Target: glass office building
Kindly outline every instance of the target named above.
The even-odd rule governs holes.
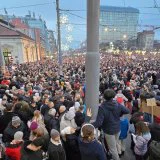
[[[134,38],[137,38],[137,31],[139,15],[139,10],[131,7],[119,7],[105,6],[101,6],[100,9],[100,42],[103,43],[110,42],[114,42],[118,40],[122,41],[127,40]]]

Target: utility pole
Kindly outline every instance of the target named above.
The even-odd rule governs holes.
[[[1,50],[1,43],[0,45],[0,71],[3,73],[5,73],[5,62],[3,54]]]
[[[86,74],[86,104],[87,108],[90,107],[91,107],[92,113],[93,113],[92,120],[95,120],[97,116],[98,111],[99,99],[99,82],[100,64],[99,43],[99,16],[100,4],[100,0],[87,0],[87,50],[85,66]]]
[[[60,74],[62,70],[62,59],[61,44],[61,36],[60,21],[60,13],[59,4],[59,0],[56,0],[56,4],[57,18],[57,34],[58,32],[57,37],[58,51],[58,61],[60,69]]]

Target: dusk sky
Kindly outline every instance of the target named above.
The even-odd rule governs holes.
[[[23,16],[27,14],[28,14],[29,9],[32,13],[34,11],[36,15],[37,18],[40,14],[45,21],[46,21],[48,28],[56,31],[56,7],[54,2],[56,2],[53,0],[1,0],[0,7],[0,14],[4,14],[4,9],[2,8],[8,8],[7,10],[9,15]],[[154,0],[101,0],[101,5],[122,6],[128,6],[138,8],[140,11],[139,25],[159,25],[160,27],[160,8],[149,8],[146,7],[154,7]],[[68,13],[67,12],[63,12],[63,14],[67,14],[69,19],[70,24],[71,23],[78,24],[86,24],[86,0],[60,0],[60,8],[62,9],[75,10],[84,10],[82,11],[72,11]],[[74,40],[78,42],[82,41],[86,39],[86,26],[84,25],[73,25],[73,29],[72,33]],[[32,7],[27,7],[8,9],[11,7],[16,7],[29,5],[33,5],[36,4],[43,4],[45,5],[39,5]],[[156,39],[160,39],[160,30],[156,32]],[[156,0],[159,6],[160,7],[160,0]],[[75,14],[80,16],[81,18],[75,16],[70,14]],[[142,30],[144,28],[139,27],[139,30]],[[45,3],[51,3],[49,4],[44,4]]]

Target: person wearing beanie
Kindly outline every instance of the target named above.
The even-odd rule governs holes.
[[[117,145],[119,139],[120,131],[120,117],[124,114],[129,114],[129,109],[128,109],[124,106],[118,103],[114,99],[116,95],[116,93],[111,89],[106,89],[104,93],[104,97],[105,101],[103,102],[99,108],[98,113],[98,115],[96,121],[92,124],[96,127],[94,128],[99,128],[100,126],[105,134],[105,137],[108,144],[109,149],[113,157],[113,159],[118,160],[120,159],[118,154]]]
[[[4,131],[7,126],[8,126],[9,122],[11,122],[13,116],[17,116],[16,115],[12,110],[13,108],[13,104],[9,103],[7,103],[5,107],[6,107],[4,114],[5,115],[0,116],[0,132],[2,135]]]
[[[17,131],[14,135],[14,139],[11,143],[7,143],[6,146],[5,155],[6,153],[7,158],[9,158],[11,160],[20,160],[21,158],[21,150],[23,142],[23,132],[19,131]]]
[[[151,140],[157,141],[160,142],[160,115],[159,117],[155,117],[154,121],[151,125],[150,123],[149,127],[151,135]]]
[[[29,135],[28,130],[27,132],[27,128],[23,122],[18,116],[14,116],[13,118],[12,116],[12,120],[8,125],[4,131],[3,141],[6,142],[12,142],[12,141],[14,138],[14,134],[18,131],[20,131],[24,133],[24,139],[28,139]]]
[[[48,156],[49,156],[48,160],[66,160],[66,157],[65,152],[60,139],[60,134],[57,130],[53,129],[52,128],[50,135],[51,137],[48,148]]]

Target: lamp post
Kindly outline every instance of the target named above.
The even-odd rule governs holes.
[[[87,50],[85,66],[86,72],[86,105],[87,107],[91,107],[93,115],[91,120],[95,120],[97,116],[98,111],[99,99],[99,82],[100,64],[99,43],[99,14],[100,4],[100,0],[87,0]]]
[[[3,54],[1,48],[1,43],[0,45],[0,71],[3,73],[5,73],[5,62]]]

